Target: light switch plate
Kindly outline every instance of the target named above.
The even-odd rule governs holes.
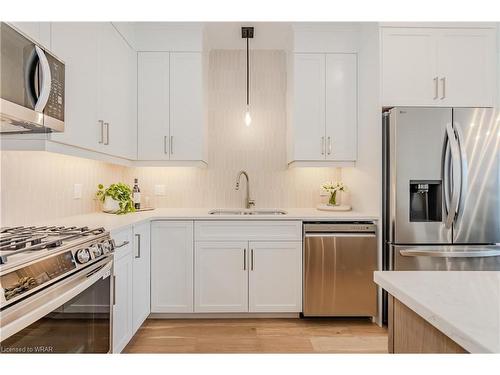
[[[164,196],[166,193],[165,185],[157,184],[155,185],[154,186],[154,194],[157,196]]]
[[[82,184],[74,184],[73,197],[75,199],[81,199],[82,197]]]

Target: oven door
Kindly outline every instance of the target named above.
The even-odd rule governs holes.
[[[0,352],[5,353],[109,353],[111,348],[112,291],[113,289],[111,273],[113,261],[107,258],[67,278],[51,287],[6,309],[0,313],[1,322],[0,333]]]

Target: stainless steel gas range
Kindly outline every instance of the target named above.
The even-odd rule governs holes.
[[[13,227],[0,229],[0,353],[106,353],[111,351],[113,292],[114,284],[112,275],[114,243],[109,234],[104,228],[89,229],[88,227]]]

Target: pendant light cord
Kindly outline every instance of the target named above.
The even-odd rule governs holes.
[[[247,108],[249,105],[249,38],[247,37],[246,39],[247,43],[247,47],[246,56],[247,62],[246,66],[247,70],[246,74],[247,84],[246,90],[247,98]]]

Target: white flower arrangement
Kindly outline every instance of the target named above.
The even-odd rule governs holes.
[[[328,205],[334,206],[337,205],[337,192],[345,192],[348,190],[347,189],[343,182],[339,181],[335,182],[328,182],[321,185],[321,189],[326,192],[330,194]]]
[[[339,181],[340,182],[330,182],[324,183],[321,187],[324,191],[331,194],[338,191],[345,192],[347,191],[347,189],[343,182]]]

